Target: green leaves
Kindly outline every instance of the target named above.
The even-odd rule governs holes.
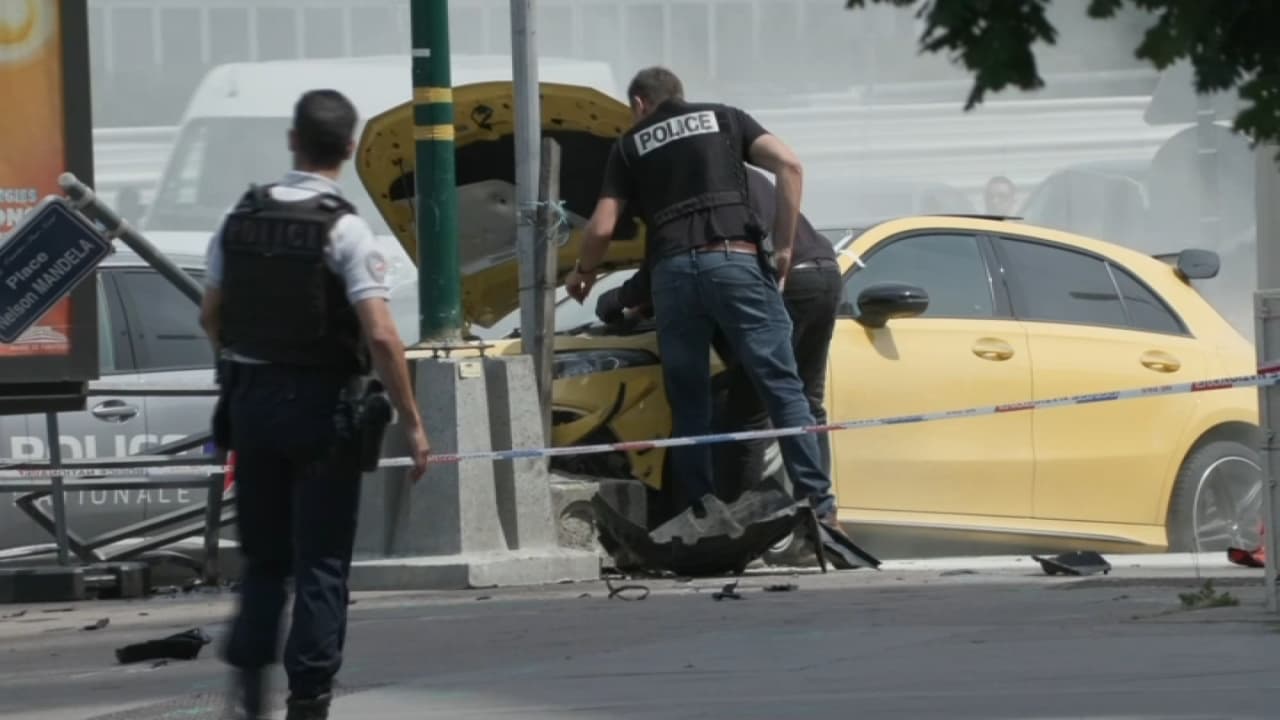
[[[1113,19],[1126,3],[1155,17],[1134,54],[1162,70],[1177,62],[1188,59],[1194,69],[1195,88],[1202,93],[1237,89],[1244,105],[1233,126],[1254,141],[1280,141],[1280,46],[1275,37],[1280,24],[1280,0],[1090,0],[1085,10],[1088,18]],[[846,8],[857,9],[873,2],[903,7],[919,4],[916,16],[925,20],[925,28],[918,42],[921,52],[944,53],[971,72],[975,81],[965,105],[966,111],[981,103],[988,91],[999,91],[1011,86],[1027,91],[1045,86],[1035,59],[1036,43],[1054,44],[1058,33],[1046,16],[1049,0],[846,0]]]

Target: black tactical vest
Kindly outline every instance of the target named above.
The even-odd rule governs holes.
[[[748,206],[741,133],[728,107],[720,104],[694,103],[668,100],[619,139],[620,149],[632,179],[636,204],[651,233],[664,224],[697,211],[730,205]]]
[[[222,233],[223,271],[222,344],[235,353],[277,364],[324,368],[354,374],[368,373],[369,357],[361,335],[358,317],[347,299],[342,279],[325,265],[325,251],[330,242],[330,232],[339,218],[356,210],[343,197],[322,193],[302,201],[284,202],[271,198],[269,186],[252,186],[226,220]]]

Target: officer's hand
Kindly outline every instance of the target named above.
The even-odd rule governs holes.
[[[414,483],[425,474],[431,453],[430,443],[423,428],[419,427],[415,430],[411,430],[408,434],[410,457],[414,463],[409,473],[409,479]]]
[[[574,268],[566,278],[565,283],[566,290],[569,295],[581,304],[583,303],[590,292],[596,280],[596,275],[593,273],[584,273]]]

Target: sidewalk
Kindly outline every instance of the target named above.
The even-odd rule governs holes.
[[[404,718],[582,718],[588,720],[647,718],[1043,718],[1276,718],[1280,700],[1280,617],[1263,609],[1262,573],[1201,556],[1200,573],[1240,600],[1240,606],[1184,611],[1178,596],[1203,587],[1191,558],[1113,556],[1110,576],[1048,578],[1030,558],[886,562],[884,570],[747,576],[737,586],[742,599],[711,599],[726,581],[626,581],[651,590],[645,600],[610,599],[605,583],[445,593],[361,594],[352,608],[348,656],[331,717],[388,720]],[[17,720],[133,720],[219,718],[228,676],[211,645],[196,662],[121,668],[109,656],[115,646],[200,626],[219,640],[234,596],[87,604],[35,625],[0,620],[0,716]],[[81,631],[78,626],[109,615],[113,622],[101,631]],[[766,592],[764,586],[789,583],[791,591]]]

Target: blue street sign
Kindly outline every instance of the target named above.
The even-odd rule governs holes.
[[[62,197],[48,196],[0,244],[0,343],[12,343],[87,277],[112,250],[112,243],[89,222],[73,210]]]

